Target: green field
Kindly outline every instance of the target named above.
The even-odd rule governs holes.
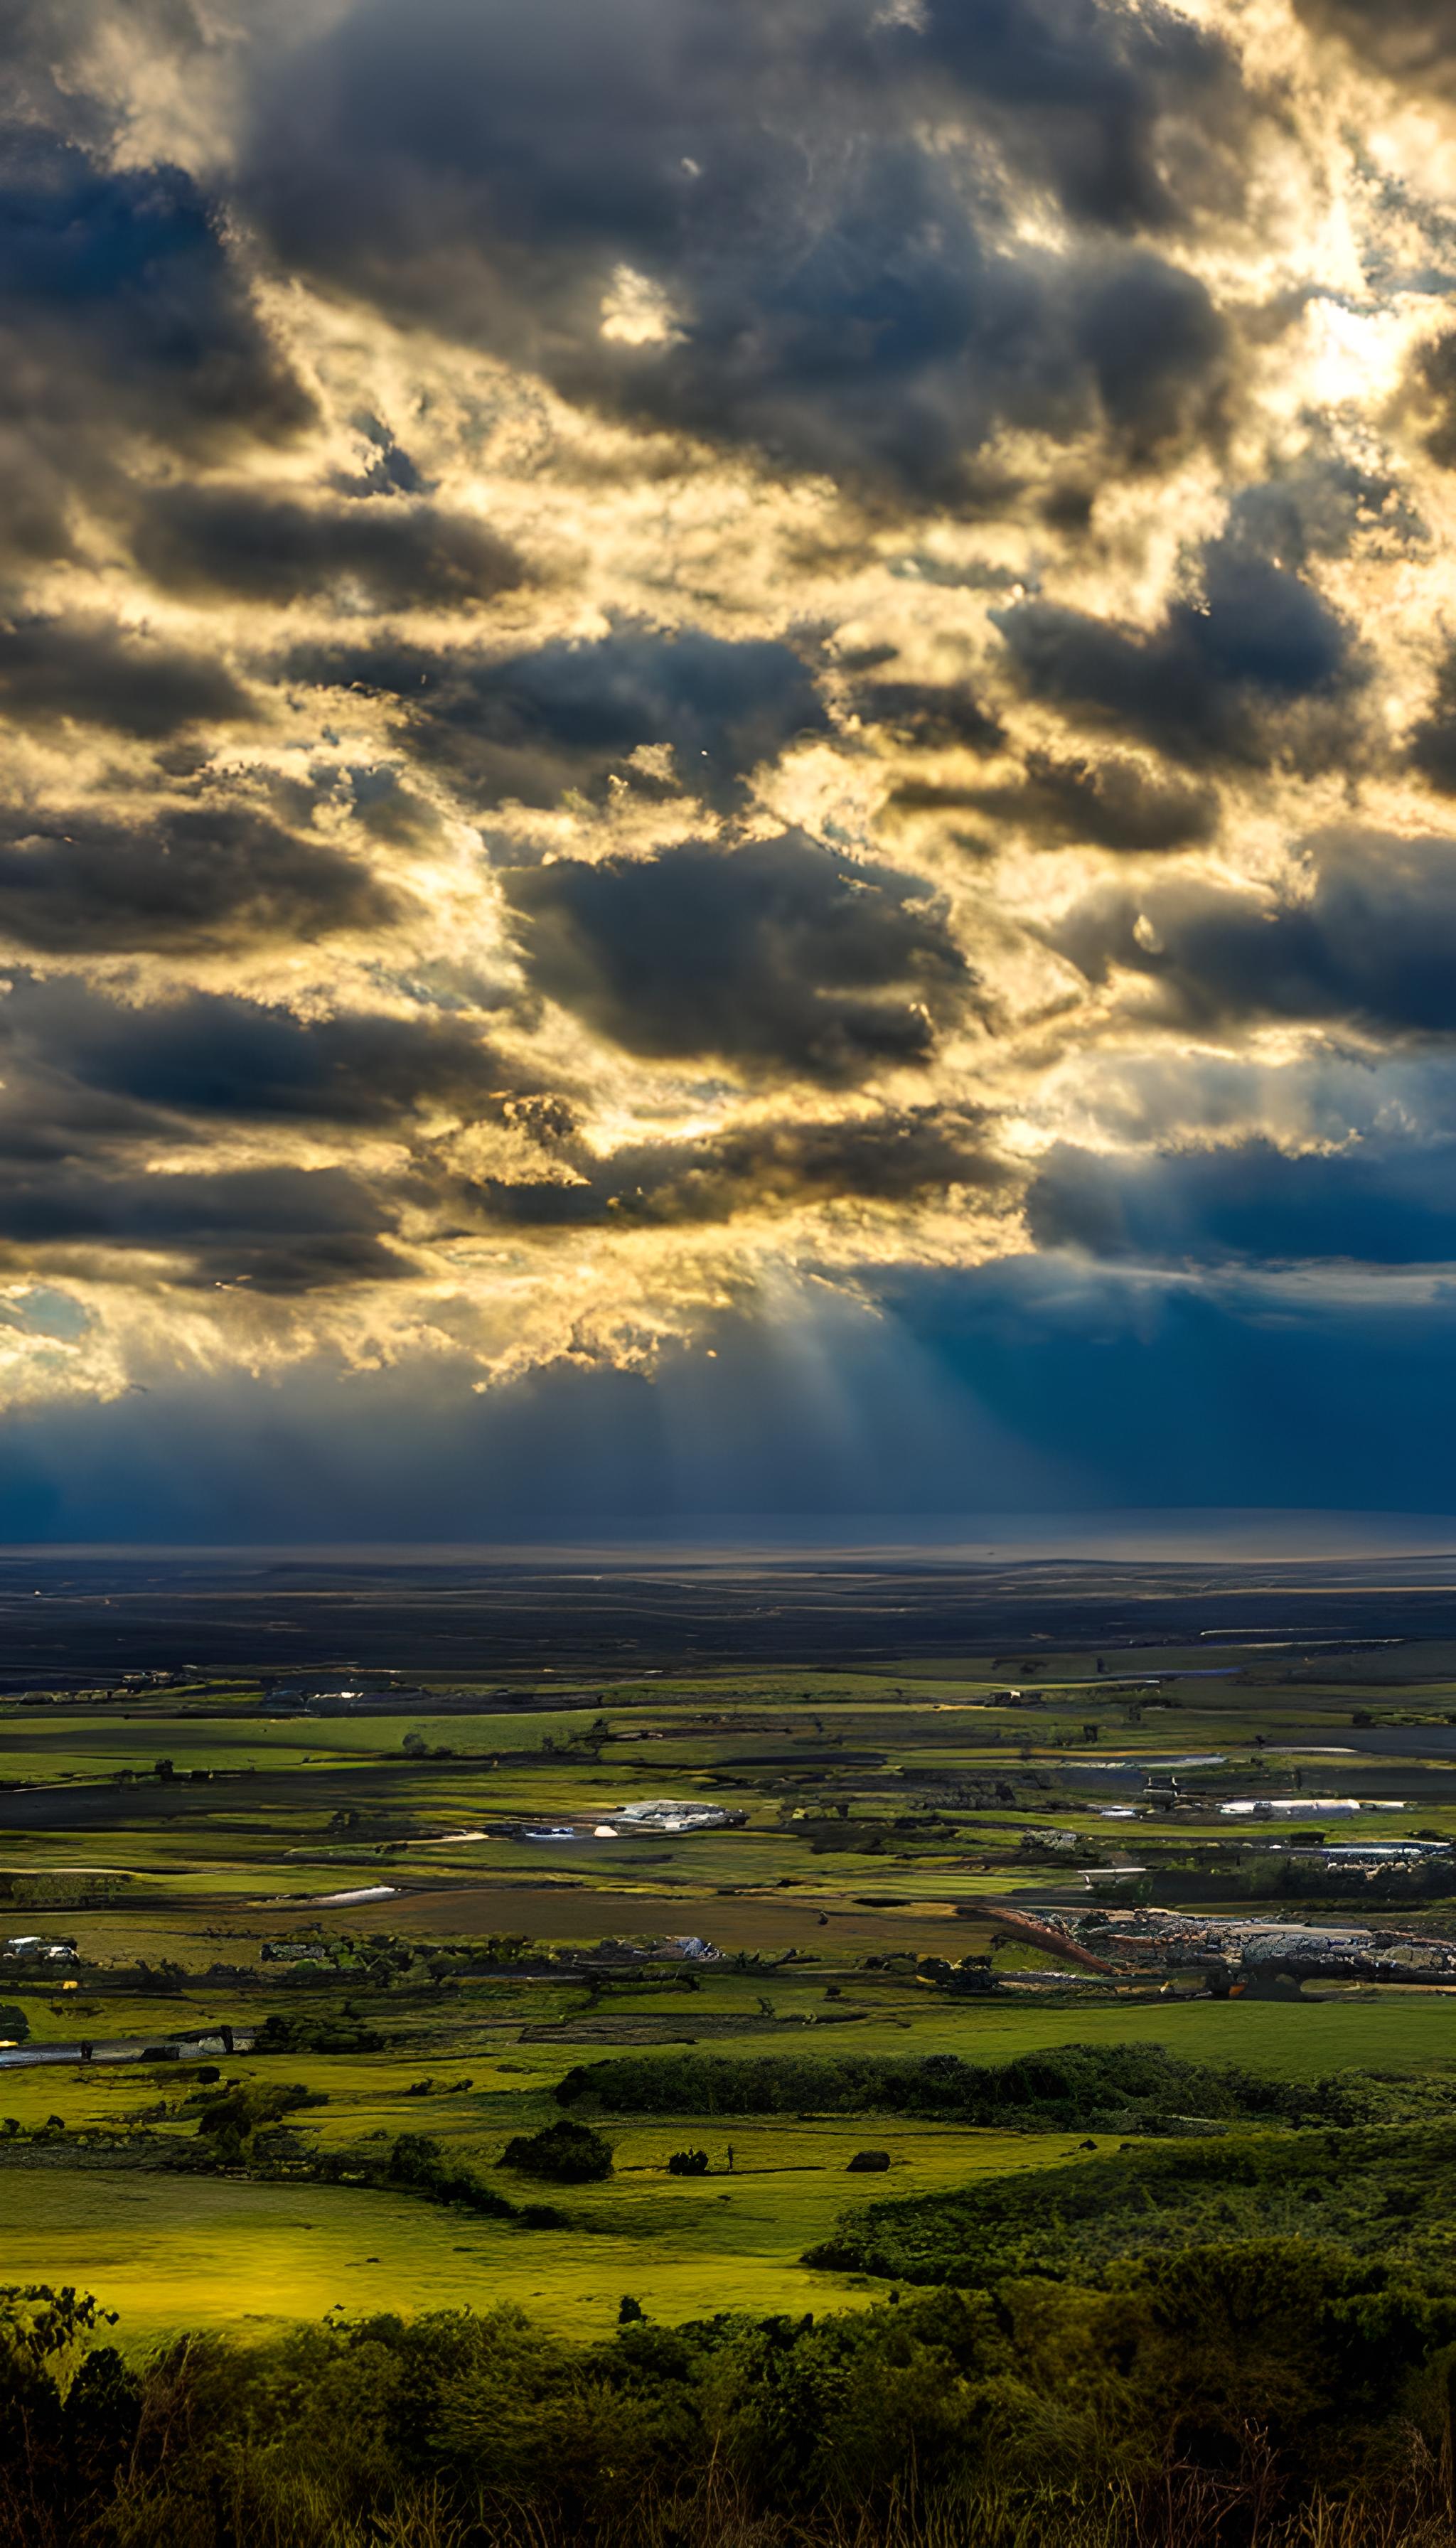
[[[959,2135],[876,2120],[873,2129],[818,2126],[788,2133],[747,2124],[733,2128],[734,2177],[726,2177],[722,2126],[713,2135],[719,2174],[682,2182],[664,2173],[667,2154],[680,2136],[667,2128],[614,2130],[618,2172],[608,2185],[575,2190],[570,2230],[541,2231],[460,2218],[388,2192],[224,2181],[77,2167],[0,2171],[0,2240],[9,2277],[93,2287],[119,2315],[118,2342],[142,2343],[172,2325],[259,2330],[341,2307],[349,2314],[518,2303],[558,2332],[599,2336],[615,2323],[620,2297],[629,2291],[668,2323],[732,2309],[762,2315],[861,2305],[874,2290],[861,2277],[814,2271],[798,2263],[802,2249],[828,2233],[843,2209],[883,2196],[887,2184],[918,2193],[954,2188],[974,2177],[1064,2162],[1067,2136]],[[846,2177],[845,2163],[869,2138],[894,2157],[890,2177]]]
[[[1057,1981],[1058,1958],[998,1928],[997,1905],[1084,1901],[1083,1866],[1140,1867],[1141,1899],[1194,1881],[1227,1909],[1248,1908],[1271,1834],[1230,1828],[1220,1800],[1246,1794],[1345,1795],[1375,1806],[1382,1836],[1456,1835],[1456,1686],[1444,1649],[1425,1680],[1398,1650],[1296,1667],[1228,1653],[1210,1680],[1195,1649],[1138,1658],[1159,1687],[1098,1686],[1093,1656],[1058,1656],[1009,1675],[979,1662],[894,1673],[757,1673],[624,1682],[558,1695],[548,1684],[437,1685],[417,1700],[280,1699],[248,1680],[0,1702],[0,1932],[73,1943],[72,1966],[0,1956],[0,2006],[20,2012],[27,2048],[128,2044],[125,2060],[0,2068],[0,2235],[14,2275],[94,2287],[135,2342],[176,2323],[263,2328],[300,2316],[517,2300],[565,2332],[599,2332],[629,2291],[664,2320],[859,2304],[873,2280],[813,2270],[800,2259],[860,2204],[1068,2164],[1076,2134],[972,2132],[906,2119],[732,2121],[684,2106],[666,2122],[600,2117],[616,2157],[608,2180],[550,2192],[566,2226],[533,2230],[367,2183],[401,2136],[426,2134],[443,2159],[518,2207],[532,2190],[500,2163],[507,2139],[550,2123],[566,2071],[627,2048],[642,2055],[941,2055],[993,2064],[1068,2045],[1147,2047],[1279,2079],[1456,2069],[1456,2011],[1441,1990],[1345,1982],[1308,1985],[1300,2003],[1210,1996],[1198,1977],[1126,1974],[1110,1985]],[[256,2097],[282,2082],[319,2101],[204,2174],[206,2098],[230,2085]],[[710,1831],[595,1832],[626,1799],[665,1795],[725,1807],[742,1820]],[[1414,1912],[1345,1891],[1296,1916],[1445,1930],[1456,1903],[1432,1894]],[[709,1942],[714,1958],[601,1961],[585,1951],[689,1936]],[[1144,1773],[1198,1755],[1176,1817],[1145,1804]],[[287,2049],[223,2052],[218,2028],[248,2032],[283,2023]],[[963,1958],[990,1957],[991,1990],[956,1992],[945,1977]],[[890,2152],[888,2177],[845,2174],[860,2146]],[[1343,1739],[1385,1727],[1415,1749],[1390,1754]],[[669,2155],[705,2147],[706,2177],[670,2176]],[[180,2061],[137,2055],[200,2035],[212,2046]],[[573,1823],[568,1841],[528,1835]]]

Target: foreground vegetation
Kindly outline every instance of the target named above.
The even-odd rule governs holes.
[[[1366,2543],[1449,2539],[1456,2290],[1306,2241],[1209,2245],[1132,2261],[1092,2283],[1011,2279],[973,2295],[945,2292],[815,2321],[718,2317],[669,2330],[654,2321],[650,2296],[624,2295],[614,2335],[588,2346],[553,2341],[515,2310],[324,2324],[250,2351],[215,2338],[182,2338],[136,2364],[114,2350],[92,2305],[39,2289],[0,2295],[0,2535],[20,2548],[789,2548],[789,2543],[982,2543],[987,2548],[1138,2548],[1144,2542]]]

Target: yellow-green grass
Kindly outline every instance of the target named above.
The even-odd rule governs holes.
[[[177,2035],[193,2035],[228,2022],[249,2026],[257,2023],[269,2005],[243,2007],[225,1982],[210,1984],[199,1978],[192,1989],[160,1995],[111,1990],[92,1994],[83,1987],[59,1997],[0,1983],[0,1999],[21,2008],[28,2021],[30,2044],[35,2047],[136,2038],[159,2044]],[[11,2072],[0,2070],[0,2078],[27,2075],[23,2066]]]
[[[558,1747],[589,1728],[595,1712],[589,1708],[550,1714],[437,1713],[419,1710],[353,1716],[255,1715],[239,1720],[234,1710],[213,1712],[199,1703],[199,1711],[182,1716],[130,1717],[114,1710],[0,1711],[0,1751],[18,1775],[110,1774],[119,1767],[148,1772],[157,1758],[170,1758],[178,1771],[195,1767],[240,1767],[253,1760],[272,1768],[358,1757],[372,1761],[402,1755],[406,1735],[419,1735],[428,1746],[486,1755],[514,1750],[539,1751],[546,1736]]]
[[[788,2132],[744,2126],[734,2135],[735,2174],[683,2180],[663,2172],[671,2136],[658,2129],[618,2135],[621,2176],[600,2187],[571,2189],[556,2198],[575,2226],[552,2231],[522,2230],[382,2192],[96,2169],[0,2167],[0,2244],[7,2280],[68,2283],[93,2292],[121,2317],[114,2340],[136,2345],[185,2325],[258,2334],[341,2305],[349,2314],[516,2303],[558,2332],[591,2338],[614,2324],[621,2295],[632,2292],[655,2318],[673,2321],[731,2309],[761,2314],[848,2307],[877,2296],[861,2278],[812,2271],[796,2261],[846,2208],[896,2191],[927,2191],[1010,2168],[1064,2163],[1071,2138],[940,2134],[885,2123],[853,2131],[811,2126]],[[888,2175],[846,2175],[847,2156],[864,2145],[888,2148],[900,2162]],[[502,2170],[496,2181],[516,2196],[540,2193]]]
[[[1446,1997],[1389,1987],[1303,2003],[1210,2002],[1081,2003],[1060,2008],[1006,2000],[956,2003],[926,1992],[902,2005],[886,1992],[882,2007],[855,2026],[815,2029],[785,2026],[685,2046],[516,2040],[521,2006],[507,2024],[488,2004],[453,2007],[427,2034],[417,2016],[392,2048],[374,2055],[293,2054],[219,2062],[226,2075],[303,2083],[327,2095],[330,2105],[313,2120],[327,2140],[372,2128],[412,2129],[488,2142],[494,2133],[515,2130],[520,2095],[551,2088],[569,2068],[625,2052],[648,2061],[697,2052],[735,2059],[906,2055],[953,2050],[970,2062],[996,2062],[1074,2042],[1159,2044],[1186,2059],[1234,2062],[1269,2075],[1310,2078],[1347,2067],[1397,2070],[1449,2069],[1456,2057],[1456,2006]],[[0,2108],[30,2125],[56,2111],[70,2124],[100,2123],[161,2095],[174,2103],[186,2090],[160,2067],[46,2065],[0,2073]],[[411,2098],[405,2093],[411,2079],[428,2075],[443,2082],[469,2074],[476,2084],[470,2095]],[[707,2127],[689,2111],[670,2127],[682,2138]],[[773,1988],[775,2005],[792,2013],[792,1994]],[[656,2002],[653,2013],[678,2019],[673,2003]],[[203,2013],[189,2010],[181,2023],[200,2024]]]
[[[1456,2059],[1456,1999],[1390,1985],[1292,2004],[1250,2001],[1084,2001],[1056,2008],[1000,1998],[954,2000],[926,1991],[904,2001],[885,2000],[897,2013],[822,2033],[788,2028],[698,2048],[727,2056],[908,2054],[953,2051],[971,2062],[1000,2062],[1026,2052],[1076,2042],[1157,2044],[1190,2060],[1235,2062],[1271,2075],[1308,2078],[1345,2067],[1410,2069],[1445,2066]],[[561,2064],[610,2057],[613,2047],[564,2049]],[[680,2056],[683,2047],[631,2047],[634,2057]],[[521,2057],[543,2048],[522,2046]]]
[[[596,1712],[589,1707],[529,1714],[415,1710],[356,1716],[239,1715],[235,1708],[200,1704],[186,1715],[131,1717],[110,1709],[34,1712],[0,1708],[0,1753],[14,1774],[36,1778],[109,1775],[126,1767],[144,1774],[163,1756],[178,1767],[316,1769],[330,1763],[377,1768],[403,1761],[405,1739],[411,1736],[456,1755],[463,1767],[497,1758],[511,1774],[576,1774],[595,1785],[679,1766],[690,1772],[737,1760],[756,1767],[775,1751],[836,1773],[841,1753],[866,1748],[1001,1762],[1023,1748],[1074,1762],[1129,1747],[1150,1757],[1215,1740],[1243,1748],[1258,1731],[1272,1744],[1347,1735],[1354,1706],[1368,1695],[1380,1719],[1428,1716],[1439,1727],[1451,1692],[1435,1688],[1395,1704],[1388,1695],[1346,1687],[1323,1692],[1192,1682],[1181,1684],[1178,1707],[1135,1711],[1095,1689],[1047,1692],[1032,1706],[1006,1709],[963,1694],[885,1702],[861,1698],[837,1706],[831,1720],[808,1705],[774,1705],[767,1725],[758,1703],[698,1697],[618,1716],[597,1762],[564,1748],[588,1731]],[[1095,1743],[1080,1739],[1089,1720],[1100,1727]],[[1051,1746],[1052,1735],[1071,1736],[1071,1750]]]

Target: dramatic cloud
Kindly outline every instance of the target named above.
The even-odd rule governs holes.
[[[61,138],[25,128],[11,132],[0,201],[0,325],[8,344],[3,400],[19,421],[114,433],[120,425],[149,442],[200,457],[220,457],[235,443],[284,443],[308,421],[312,406],[294,370],[269,337],[226,239],[224,210],[176,165],[113,168]]]
[[[0,628],[0,713],[25,724],[57,722],[100,726],[136,739],[160,740],[202,722],[246,720],[251,713],[248,697],[221,664],[176,648],[133,639],[115,627],[22,618]]]
[[[559,1228],[615,1222],[615,1226],[729,1223],[747,1213],[790,1215],[809,1205],[845,1199],[894,1208],[963,1188],[994,1196],[1015,1183],[1005,1166],[983,1143],[983,1128],[973,1119],[956,1120],[946,1111],[929,1108],[856,1121],[788,1123],[688,1141],[632,1144],[597,1160],[580,1152],[572,1159],[583,1171],[570,1181],[490,1182],[472,1197],[487,1214],[519,1224]]]
[[[507,900],[518,914],[531,985],[634,1052],[661,1058],[711,1058],[839,1078],[894,1063],[919,1064],[931,1057],[934,1013],[962,986],[965,967],[941,914],[928,908],[914,881],[886,868],[852,868],[807,839],[788,838],[747,844],[728,855],[692,843],[649,861],[561,862],[506,877]]]
[[[769,1322],[810,1297],[863,1328],[899,1298],[996,1300],[1002,1362],[1045,1306],[1153,1284],[1195,1306],[1448,1280],[1456,1105],[1456,42],[1442,9],[1301,0],[314,0],[247,10],[19,2],[6,14],[12,103],[0,227],[0,1405],[205,1373],[432,1366],[454,1388],[592,1365],[651,1372],[740,1315]]]
[[[545,0],[525,22],[508,0],[430,0],[410,11],[371,0],[264,75],[246,160],[247,200],[286,262],[544,372],[570,394],[641,421],[755,445],[794,466],[864,474],[913,498],[950,494],[997,424],[1014,423],[1063,439],[1101,428],[1135,458],[1212,426],[1226,378],[1228,335],[1203,282],[1135,237],[1180,230],[1238,196],[1245,103],[1234,59],[1218,38],[1165,7],[1133,12],[1080,0],[997,0],[968,14],[949,0],[899,15],[844,0],[693,10],[678,0],[625,0],[606,15],[584,0]],[[1057,253],[1017,238],[1016,203],[1023,189],[1050,194],[1077,230]]]
[[[522,581],[520,568],[510,552],[481,524],[405,501],[367,500],[332,506],[241,490],[218,491],[174,486],[152,497],[136,543],[136,562],[158,583],[183,592],[231,592],[245,598],[278,603],[317,593],[357,599],[365,608],[456,608],[491,598]]]
[[[32,568],[76,553],[80,504],[108,505],[121,500],[128,457],[196,466],[263,447],[282,450],[311,422],[315,409],[299,374],[265,327],[225,234],[225,213],[185,171],[165,161],[144,167],[108,166],[104,144],[87,151],[67,136],[23,121],[5,133],[5,175],[0,180],[0,449],[6,476],[6,503],[0,510],[0,567]],[[52,99],[82,133],[103,124],[83,94],[65,91]],[[44,42],[59,33],[36,11],[7,22],[11,33]]]
[[[331,930],[379,927],[391,918],[393,900],[382,883],[323,843],[301,840],[265,817],[228,805],[169,808],[129,826],[71,812],[34,820],[19,813],[0,818],[0,944],[54,956],[186,951],[271,940],[312,939]]]
[[[96,1099],[110,1097],[146,1110],[153,1133],[156,1115],[265,1123],[282,1121],[364,1127],[425,1115],[441,1106],[479,1113],[513,1102],[523,1093],[518,1076],[475,1030],[448,1017],[336,1016],[308,1022],[259,1002],[199,994],[128,1008],[98,997],[75,982],[21,977],[0,1015],[0,1047],[8,1063],[69,1074]]]
[[[569,785],[592,785],[647,753],[641,775],[675,774],[686,788],[731,802],[743,778],[800,732],[824,728],[826,715],[805,667],[785,645],[754,641],[733,644],[690,630],[672,637],[631,630],[592,644],[560,644],[504,660],[451,650],[447,655],[404,644],[308,650],[290,659],[293,676],[316,685],[373,691],[401,704],[395,739],[418,759],[437,765],[483,805],[513,797],[531,806],[554,804]]]
[[[85,1175],[10,1176],[0,1203],[0,1248],[14,1263],[38,1250],[53,1261],[122,1248],[164,1260],[183,1286],[250,1284],[266,1292],[286,1294],[358,1281],[387,1279],[405,1268],[379,1240],[379,1211],[365,1192],[334,1169],[310,1172],[281,1169],[232,1174],[90,1177]]]
[[[1027,1199],[1028,1225],[1039,1245],[1082,1247],[1097,1256],[1166,1262],[1275,1264],[1316,1260],[1395,1266],[1450,1263],[1456,1256],[1456,1208],[1451,1181],[1456,1154],[1447,1140],[1393,1158],[1385,1148],[1349,1155],[1308,1154],[1291,1159],[1265,1140],[1196,1154],[1119,1165],[1067,1147],[1054,1152],[1041,1170]]]
[[[1191,763],[1271,758],[1281,738],[1277,711],[1293,703],[1331,693],[1350,677],[1350,633],[1311,586],[1254,555],[1220,541],[1206,550],[1199,596],[1175,602],[1159,625],[1144,634],[1048,602],[1028,602],[994,615],[1031,693],[1122,730],[1138,733],[1173,757]]]
[[[1139,897],[1112,888],[1075,907],[1060,927],[1059,944],[1085,973],[1104,981],[1115,966],[1142,975],[1157,986],[1171,1013],[1215,1032],[1236,1020],[1344,1021],[1382,1032],[1445,1035],[1456,1028],[1456,841],[1438,838],[1407,840],[1363,834],[1336,834],[1314,842],[1277,896],[1190,878],[1164,879]]]
[[[1218,797],[1213,789],[1147,772],[1132,759],[1114,755],[1101,762],[1081,760],[1057,761],[1047,754],[1030,754],[1025,781],[1018,786],[967,791],[965,802],[986,814],[1006,817],[1046,838],[1128,852],[1158,852],[1191,847],[1210,839],[1218,828]]]

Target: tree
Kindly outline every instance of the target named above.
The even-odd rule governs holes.
[[[600,2181],[613,2172],[613,2146],[592,2129],[564,2119],[532,2136],[516,2136],[506,2144],[501,2164],[536,2178],[559,2183],[581,2183]]]
[[[256,2135],[299,2108],[327,2102],[299,2083],[268,2083],[252,2086],[240,2083],[204,2095],[197,2128],[199,2136],[210,2141],[219,2166],[241,2165],[247,2161]]]

